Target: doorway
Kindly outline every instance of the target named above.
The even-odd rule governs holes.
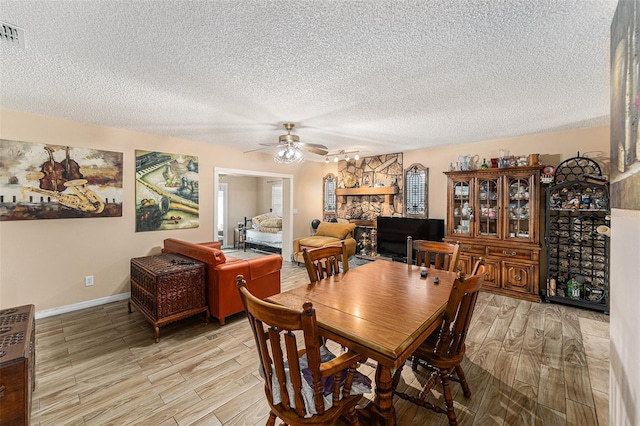
[[[220,177],[222,175],[273,178],[278,178],[282,180],[282,256],[284,261],[291,261],[293,236],[293,175],[238,169],[233,169],[214,167],[214,188],[220,188]],[[221,222],[226,223],[225,229],[229,228],[228,220],[225,216],[224,211],[229,211],[228,201],[224,200],[225,207],[222,212],[219,212],[218,206],[214,206],[214,229],[217,234]],[[225,232],[227,239],[230,232]],[[218,200],[219,195],[213,199]],[[213,237],[217,239],[217,235]]]
[[[217,197],[217,214],[218,220],[216,230],[217,228],[217,239],[221,244],[223,248],[228,248],[230,245],[229,234],[226,230],[229,228],[228,223],[228,183],[219,183]]]

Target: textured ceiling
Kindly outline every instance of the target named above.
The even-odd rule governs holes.
[[[293,121],[302,142],[325,144],[331,152],[340,149],[360,150],[362,156],[605,124],[609,121],[609,31],[617,0],[463,0],[405,1],[390,0],[338,1],[282,0],[262,1],[16,1],[0,0],[0,20],[25,29],[26,49],[0,41],[0,108],[237,147],[247,151],[278,140],[284,121]]]

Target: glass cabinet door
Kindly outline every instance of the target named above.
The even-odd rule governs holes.
[[[478,209],[476,216],[478,226],[476,235],[501,238],[500,221],[499,196],[499,178],[478,178],[477,191],[477,203]]]
[[[532,213],[529,208],[530,204],[531,186],[530,177],[507,177],[507,185],[506,189],[507,203],[507,230],[506,239],[523,239],[530,240],[532,237],[531,232],[533,225],[531,221]]]
[[[454,180],[452,183],[453,194],[452,225],[452,229],[453,233],[470,235],[471,231],[472,217],[474,213],[471,197],[471,185],[470,180]]]

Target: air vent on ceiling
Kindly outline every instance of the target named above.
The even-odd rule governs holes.
[[[18,46],[24,48],[25,46],[24,30],[14,25],[0,21],[0,38],[3,42],[7,42]]]

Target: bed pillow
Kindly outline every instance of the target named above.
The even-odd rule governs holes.
[[[278,217],[276,218],[271,218],[263,220],[260,224],[260,229],[267,228],[282,228],[282,219]]]
[[[256,224],[260,229],[265,228],[282,228],[282,218],[274,213],[264,213],[254,217],[251,221],[255,227]]]
[[[316,235],[321,236],[326,236],[340,239],[341,240],[345,239],[355,228],[355,223],[339,223],[321,222],[316,231]]]

